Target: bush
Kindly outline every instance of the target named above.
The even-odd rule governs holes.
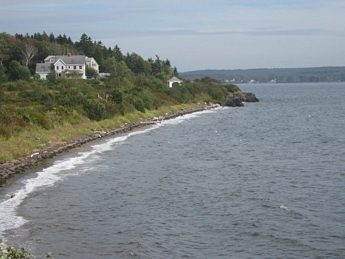
[[[114,90],[110,92],[111,98],[111,100],[117,104],[121,104],[123,100],[122,93],[120,90],[116,89],[114,89]]]
[[[100,120],[104,119],[106,114],[106,110],[105,105],[98,100],[94,99],[88,99],[83,106],[84,111],[86,112],[88,117],[92,120],[100,121]]]
[[[231,84],[227,84],[223,86],[227,89],[228,92],[232,92],[231,93],[240,91],[240,88],[236,85]]]
[[[20,63],[18,61],[12,60],[9,66],[9,71],[10,79],[13,80],[28,80],[30,77],[30,71],[27,67],[20,65]]]
[[[32,110],[30,114],[30,121],[35,124],[38,125],[47,130],[52,128],[53,126],[52,122],[50,121],[48,117],[44,115],[45,114],[37,110]]]
[[[5,248],[2,248],[0,245],[0,259],[28,259],[33,257],[32,253],[27,251],[23,248],[19,249],[15,248],[13,245],[9,245]],[[51,253],[48,253],[46,257],[54,259]],[[2,242],[1,238],[0,240],[0,244]]]
[[[133,106],[134,104],[135,109],[141,112],[145,113],[145,109],[143,100],[141,98],[137,97],[134,100]]]
[[[4,250],[0,245],[0,259],[26,259],[31,258],[34,256],[29,252],[27,252],[24,248],[18,249],[17,249],[12,245],[8,245]],[[1,239],[0,241],[1,243]]]

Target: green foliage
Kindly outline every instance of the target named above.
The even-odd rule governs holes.
[[[115,89],[110,92],[111,98],[112,101],[118,104],[121,104],[123,100],[122,92],[119,90],[117,89]]]
[[[241,91],[239,87],[237,85],[231,84],[227,84],[223,86],[227,89],[228,92],[232,93],[236,92]]]
[[[28,259],[33,257],[33,255],[29,252],[27,252],[24,248],[18,249],[13,246],[14,245],[9,245],[4,249],[3,250],[0,246],[0,259]]]
[[[0,259],[26,259],[33,258],[33,257],[32,253],[27,251],[23,248],[21,248],[19,249],[14,247],[14,245],[9,245],[5,248],[3,248],[0,246]],[[45,257],[50,258],[55,259],[52,257],[52,253],[48,253]],[[2,240],[0,238],[0,243],[1,245]]]
[[[96,78],[98,75],[97,71],[94,69],[88,66],[87,65],[85,69],[86,77],[89,78]]]
[[[121,115],[130,116],[132,112],[138,116],[149,116],[151,110],[157,110],[165,106],[200,102],[205,100],[213,102],[222,102],[228,94],[240,90],[236,85],[225,85],[219,80],[209,77],[193,80],[183,80],[183,85],[175,84],[170,89],[165,82],[174,75],[179,76],[176,67],[172,68],[170,61],[161,59],[156,54],[154,60],[150,58],[145,60],[139,55],[135,53],[123,55],[120,48],[116,45],[113,49],[104,47],[101,42],[95,42],[84,33],[79,42],[73,42],[65,35],[44,34],[36,33],[32,36],[16,34],[15,36],[0,33],[0,42],[6,42],[7,46],[0,46],[3,65],[0,65],[0,139],[9,139],[13,136],[17,136],[30,126],[43,131],[69,125],[76,125],[91,120],[99,121]],[[34,63],[43,60],[49,55],[64,55],[67,48],[71,53],[85,54],[96,59],[102,71],[112,74],[107,78],[87,80],[81,79],[78,72],[65,70],[61,77],[57,78],[54,69],[47,74],[47,80],[28,80],[30,73],[28,69],[19,63],[22,58],[21,53],[15,51],[22,48],[21,42],[30,37],[30,43],[34,45],[38,52],[28,64],[32,72],[35,70]],[[86,67],[86,75],[95,79],[96,75],[94,70]],[[38,79],[38,74],[33,77]]]
[[[142,57],[135,53],[131,53],[133,54],[127,54],[126,63],[126,64],[131,71],[136,74],[142,74],[140,73],[146,74],[146,69],[145,63]]]
[[[6,69],[1,63],[0,66],[0,82],[6,82],[8,79],[6,73]]]
[[[136,110],[140,111],[141,112],[145,113],[145,109],[143,100],[141,98],[137,97],[135,97],[134,100],[133,104]]]
[[[27,67],[20,65],[20,63],[18,61],[12,60],[9,66],[9,76],[11,80],[28,80],[30,77],[30,71]]]
[[[85,103],[83,107],[83,108],[87,115],[91,120],[94,120],[99,121],[105,118],[106,112],[105,105],[98,100],[96,99],[88,99]]]
[[[57,79],[56,73],[55,70],[51,70],[47,75],[47,80],[51,83],[55,83]]]

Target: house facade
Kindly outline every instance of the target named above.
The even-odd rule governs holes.
[[[178,83],[180,86],[183,82],[183,81],[176,77],[172,77],[171,79],[167,81],[167,85],[170,87],[172,87],[173,83]]]
[[[82,79],[86,79],[86,75],[85,70],[86,66],[90,67],[94,69],[99,73],[99,66],[95,59],[87,57],[84,55],[74,55],[68,54],[70,55],[58,56],[48,56],[44,61],[44,63],[36,63],[36,74],[40,75],[40,79],[46,80],[48,75],[53,69],[56,73],[56,77],[62,77],[70,75],[68,74],[78,73]]]

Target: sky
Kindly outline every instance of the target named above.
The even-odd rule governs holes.
[[[332,66],[345,66],[345,0],[339,0],[96,0],[61,0],[57,1],[27,0],[0,0],[0,31],[13,35],[40,32],[52,33],[56,36],[65,34],[74,41],[78,41],[84,33],[94,41],[100,41],[107,47],[119,46],[123,54],[135,52],[145,59],[159,57],[163,60],[167,59],[181,72],[208,69],[290,68]]]

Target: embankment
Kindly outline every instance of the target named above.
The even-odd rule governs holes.
[[[160,121],[170,119],[187,114],[213,108],[217,106],[206,106],[204,107],[195,108],[187,110],[182,110],[178,112],[172,114],[168,114],[163,117],[146,120],[140,122],[124,124],[117,128],[106,130],[100,131],[96,131],[90,134],[85,136],[81,136],[72,140],[65,142],[55,143],[51,143],[46,146],[38,151],[27,156],[16,159],[6,163],[0,164],[0,187],[10,178],[17,174],[22,173],[26,171],[30,168],[37,166],[46,159],[51,158],[58,154],[66,151],[80,146],[84,144],[103,137],[108,136],[124,133],[143,127],[147,126],[149,124],[159,123]]]

